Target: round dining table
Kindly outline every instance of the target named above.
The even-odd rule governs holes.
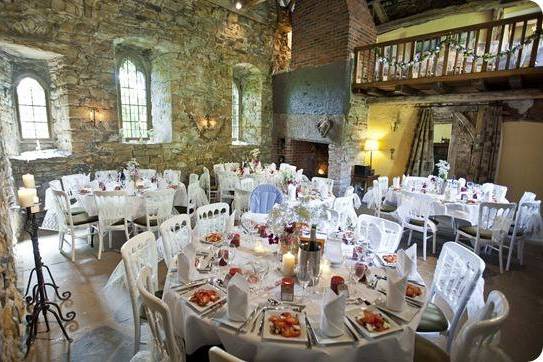
[[[230,353],[244,360],[253,361],[413,361],[415,332],[420,320],[426,302],[414,310],[409,320],[405,321],[389,316],[400,325],[401,329],[393,333],[375,338],[371,338],[361,333],[356,333],[358,340],[350,337],[341,343],[321,345],[316,343],[310,347],[305,343],[268,341],[259,334],[258,322],[261,315],[250,316],[246,332],[240,332],[222,322],[220,316],[226,315],[227,305],[208,315],[201,315],[190,306],[183,294],[176,290],[180,284],[177,275],[177,257],[170,263],[164,290],[163,301],[168,305],[172,315],[175,334],[184,344],[185,352],[192,355],[199,347],[211,345],[221,345]],[[267,239],[240,231],[241,235],[240,245],[233,253],[233,257],[228,266],[220,267],[215,266],[211,272],[201,274],[199,278],[222,278],[231,267],[249,268],[255,261],[265,272],[260,272],[261,280],[257,287],[249,292],[249,304],[251,310],[266,304],[269,298],[280,300],[280,284],[283,277],[279,269],[280,258],[277,252],[277,245],[268,245]],[[321,271],[318,285],[311,287],[304,293],[302,287],[295,283],[295,303],[305,305],[305,311],[313,329],[318,328],[321,309],[321,301],[327,288],[330,288],[331,276],[342,276],[347,283],[351,298],[361,298],[370,303],[383,303],[384,294],[369,283],[365,284],[349,279],[351,261],[345,260],[341,265],[333,266],[326,262],[321,262]],[[385,276],[385,267],[377,263],[369,268],[372,275]],[[210,246],[199,241],[197,236],[192,242],[195,250],[211,250]],[[265,220],[265,214],[255,214],[251,216],[261,221]],[[348,304],[345,311],[361,307],[355,304]],[[345,244],[342,248],[350,248],[354,247]],[[346,335],[353,336],[346,330]]]

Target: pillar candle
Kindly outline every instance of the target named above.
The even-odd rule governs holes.
[[[283,255],[282,260],[282,268],[281,270],[283,275],[288,276],[292,276],[294,275],[295,263],[295,256],[290,252],[288,252]]]
[[[35,188],[35,180],[33,175],[31,174],[24,174],[22,177],[23,183],[25,188],[30,188],[28,189]]]
[[[36,202],[34,202],[36,197],[37,199],[37,194],[36,189],[30,188],[20,188],[18,191],[18,197],[19,203],[21,207],[30,207]]]

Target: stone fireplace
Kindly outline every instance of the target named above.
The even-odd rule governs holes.
[[[326,176],[335,180],[334,192],[339,196],[351,182],[352,166],[361,162],[361,149],[366,137],[367,121],[367,106],[364,98],[351,93],[352,60],[354,47],[374,43],[376,39],[375,24],[365,1],[339,0],[303,0],[296,3],[296,8],[292,16],[292,48],[290,70],[273,75],[273,93],[274,121],[273,138],[278,157],[283,156],[285,161],[303,169],[308,177],[317,176],[320,162],[327,167]],[[331,125],[327,133],[318,126],[327,121]]]

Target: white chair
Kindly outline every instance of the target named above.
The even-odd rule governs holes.
[[[339,216],[339,226],[342,230],[346,230],[349,228],[355,229],[358,221],[358,217],[354,208],[353,197],[339,197],[335,198],[333,204],[332,209],[338,212]]]
[[[500,203],[504,203],[508,201],[506,199],[506,195],[508,188],[505,186],[503,186],[491,183],[486,183],[482,185],[481,189],[484,194],[488,195],[492,199],[484,201],[492,201]]]
[[[90,175],[80,174],[74,174],[70,175],[66,175],[61,177],[63,189],[71,199],[75,198],[76,196],[82,188],[88,186],[90,183]]]
[[[196,229],[199,237],[211,232],[217,232],[224,233],[230,230],[230,209],[228,203],[215,203],[199,207],[196,211]]]
[[[431,361],[474,362],[482,361],[507,362],[512,360],[499,348],[500,331],[505,321],[509,314],[509,304],[504,294],[499,291],[495,290],[489,293],[486,303],[478,312],[476,316],[466,321],[457,334],[452,343],[450,356],[430,341],[417,335],[415,341],[415,362]]]
[[[134,328],[134,353],[138,353],[141,335],[141,320],[142,302],[137,287],[137,279],[140,272],[146,266],[150,268],[152,277],[151,282],[153,290],[157,290],[158,282],[157,274],[158,270],[158,262],[157,247],[155,237],[152,232],[147,231],[130,238],[121,248],[121,253],[123,261],[125,274],[125,280],[129,291],[133,314]]]
[[[74,214],[72,211],[70,202],[68,196],[64,191],[58,190],[52,190],[56,204],[57,212],[56,212],[59,231],[59,249],[62,254],[64,240],[71,245],[71,260],[75,263],[76,255],[75,241],[77,237],[86,236],[89,244],[92,244],[92,237],[95,233],[96,228],[96,224],[98,220],[98,216],[89,216],[86,212]],[[85,229],[84,235],[76,235],[76,231],[78,232]],[[71,235],[71,240],[69,241],[65,240],[65,235]],[[101,254],[98,254],[98,259],[100,259]]]
[[[427,185],[429,181],[427,177],[411,176],[407,176],[404,181],[403,188],[403,189],[407,191],[416,192],[421,191],[424,187],[424,185]]]
[[[97,191],[94,193],[96,205],[98,213],[98,227],[99,245],[98,258],[99,260],[103,249],[103,235],[108,232],[109,248],[112,249],[112,231],[124,231],[127,241],[129,238],[128,223],[130,219],[128,206],[127,195],[126,191]]]
[[[379,176],[377,180],[381,191],[383,195],[389,187],[389,183],[388,176]]]
[[[166,182],[170,185],[177,185],[182,182],[182,180],[181,171],[178,170],[168,169],[164,171],[163,176]]]
[[[99,181],[106,181],[110,180],[112,181],[116,181],[118,176],[118,171],[116,170],[101,170],[99,171],[95,171],[94,178]]]
[[[224,164],[214,164],[213,167],[214,176],[217,177],[218,173],[227,171],[225,169],[225,168]]]
[[[200,187],[204,190],[209,201],[211,198],[211,194],[210,196],[211,190],[211,182],[209,170],[205,167],[204,168],[204,172],[200,175],[199,180]]]
[[[214,346],[209,349],[208,353],[210,362],[244,362],[244,360],[242,360],[234,356],[223,350],[220,347]]]
[[[370,241],[373,251],[377,253],[393,253],[397,250],[401,240],[402,234],[402,226],[398,223],[371,215],[363,214],[358,217],[357,235]]]
[[[447,350],[449,350],[457,328],[468,302],[472,295],[477,283],[481,277],[485,267],[484,261],[472,251],[461,245],[453,242],[448,242],[444,244],[438,260],[429,294],[429,302],[422,315],[420,324],[416,332],[441,332],[447,335]],[[438,299],[445,303],[452,315],[449,321],[442,310],[434,303]]]
[[[520,265],[524,264],[523,256],[524,252],[524,242],[526,235],[531,232],[532,221],[536,218],[540,218],[541,212],[541,200],[536,201],[526,201],[519,204],[516,214],[513,230],[509,232],[511,240],[506,267],[507,272],[509,270],[513,251],[516,243],[517,243],[517,254]]]
[[[436,223],[429,218],[433,213],[433,207],[434,199],[428,195],[417,193],[402,191],[400,203],[397,212],[404,229],[409,230],[408,246],[411,243],[413,230],[414,231],[422,233],[423,259],[426,260],[427,252],[427,239],[431,237],[432,239],[433,252],[435,255],[436,249],[436,241],[437,227]]]
[[[347,197],[351,197],[353,200],[353,202],[355,209],[359,209],[361,206],[361,201],[359,195],[354,192],[354,187],[352,186],[348,186],[345,191],[344,196]]]
[[[140,229],[151,231],[157,231],[162,222],[171,216],[173,207],[173,202],[175,191],[171,189],[164,189],[166,190],[150,191],[145,192],[143,196],[145,208],[145,215],[132,220],[136,232]]]
[[[238,176],[229,172],[219,173],[218,184],[219,202],[232,202],[235,197],[235,190],[240,187],[240,180]]]
[[[461,237],[466,238],[469,240],[473,240],[473,249],[478,255],[482,241],[492,241],[492,227],[497,216],[507,217],[509,214],[512,219],[517,205],[513,203],[496,203],[482,202],[479,207],[478,222],[476,226],[462,226],[457,229],[455,242],[459,242]]]
[[[318,190],[325,190],[328,194],[332,194],[333,192],[333,188],[335,180],[329,178],[317,177],[313,177],[311,180],[312,186]]]
[[[197,174],[193,173],[192,172],[189,176],[189,185],[193,183],[199,183],[199,176]]]
[[[471,225],[469,221],[470,217],[468,206],[464,203],[445,203],[445,215],[450,217],[451,221],[450,220],[452,230],[456,234],[458,226],[467,225]]]
[[[527,192],[524,192],[519,202],[519,205],[525,202],[535,201],[536,199],[536,195],[535,193],[526,191]]]
[[[151,351],[140,351],[130,360],[135,362],[138,361],[185,361],[185,354],[183,350],[180,350],[178,346],[183,346],[183,344],[178,342],[175,336],[173,325],[173,320],[168,305],[154,295],[154,289],[152,277],[152,270],[146,266],[140,272],[137,281],[137,288],[143,304],[143,308],[151,331],[152,339]]]
[[[139,169],[138,172],[140,177],[145,180],[151,180],[155,175],[156,177],[156,170],[152,169]]]
[[[160,235],[161,233],[165,262],[169,266],[177,254],[186,246],[191,242],[192,233],[190,216],[186,214],[174,215],[162,223],[160,227]]]
[[[225,172],[236,172],[238,171],[240,167],[240,163],[235,162],[231,162],[229,163],[225,163],[223,164]]]
[[[296,172],[296,166],[288,164],[289,163],[281,163],[279,167],[279,171],[291,170],[292,172]]]

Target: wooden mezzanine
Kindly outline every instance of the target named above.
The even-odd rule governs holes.
[[[355,48],[355,66],[353,78],[353,91],[376,97],[391,97],[437,96],[445,94],[492,92],[513,92],[520,89],[528,89],[536,94],[543,86],[543,43],[541,35],[543,17],[541,13],[527,15],[396,40]],[[540,98],[538,93],[535,98]]]

